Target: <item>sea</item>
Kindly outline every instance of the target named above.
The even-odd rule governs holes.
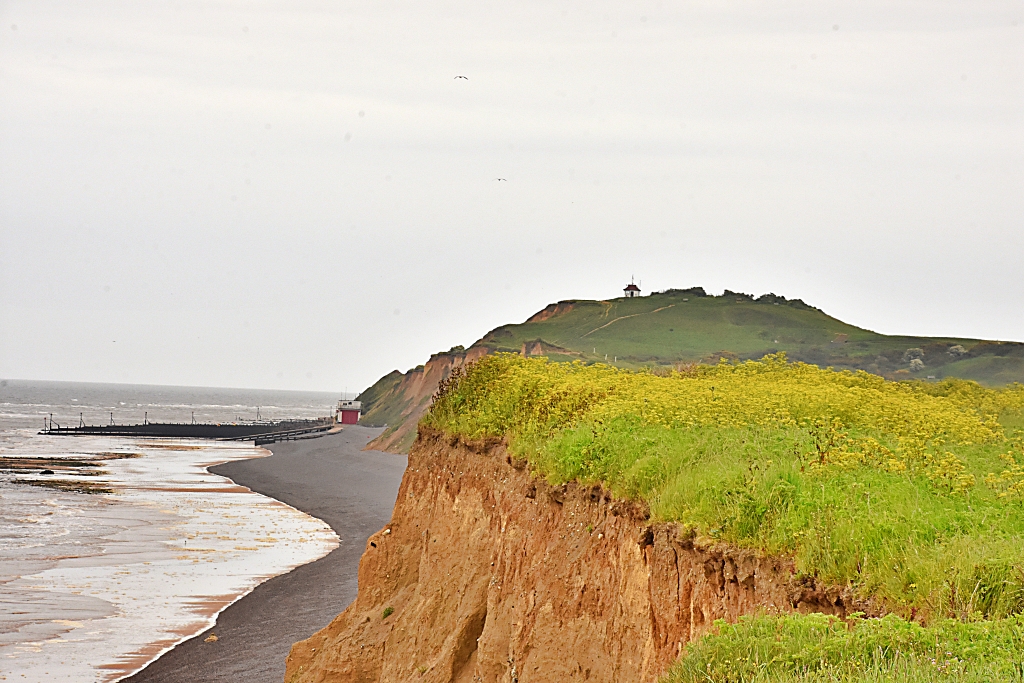
[[[326,393],[6,380],[0,380],[0,681],[117,681],[134,673],[175,645],[213,626],[218,613],[268,579],[326,555],[338,545],[338,538],[325,522],[207,471],[209,465],[271,455],[249,442],[41,435],[44,421],[60,425],[159,422],[223,422],[328,416],[339,395]]]

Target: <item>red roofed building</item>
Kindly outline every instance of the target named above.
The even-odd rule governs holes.
[[[628,286],[624,288],[624,296],[628,298],[640,296],[640,289],[635,284],[631,282]]]

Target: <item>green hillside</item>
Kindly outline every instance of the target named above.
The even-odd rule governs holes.
[[[850,325],[802,302],[770,294],[758,297],[726,291],[722,296],[707,296],[700,287],[687,290],[672,290],[643,297],[614,299],[607,301],[565,301],[549,306],[524,323],[498,327],[473,345],[496,351],[512,351],[529,355],[545,355],[554,360],[608,361],[622,367],[670,365],[682,362],[717,362],[719,358],[749,359],[784,350],[792,360],[839,368],[860,369],[891,378],[955,376],[994,386],[1024,380],[1024,344],[992,342],[970,339],[883,335]],[[915,356],[923,364],[910,366]]]
[[[724,358],[729,361],[757,359],[771,353],[785,352],[789,360],[839,369],[863,370],[891,379],[935,381],[950,377],[974,380],[989,387],[1024,381],[1024,344],[971,339],[883,335],[845,323],[806,303],[771,294],[757,296],[727,291],[722,296],[708,296],[700,287],[683,290],[670,290],[642,297],[613,299],[608,301],[568,300],[547,306],[524,323],[504,325],[487,333],[468,349],[456,347],[403,374],[394,370],[360,395],[366,424],[389,427],[374,445],[385,450],[406,452],[415,435],[415,426],[426,411],[439,382],[455,368],[492,352],[503,351],[529,356],[545,356],[554,361],[602,362],[628,369],[650,367],[656,371],[689,363],[716,364]]]

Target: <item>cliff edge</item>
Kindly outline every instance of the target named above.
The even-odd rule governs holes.
[[[850,594],[797,577],[792,562],[698,540],[675,524],[652,523],[643,505],[614,499],[600,487],[551,486],[531,476],[524,463],[511,458],[502,442],[466,442],[433,430],[421,429],[410,455],[391,523],[369,539],[359,567],[358,598],[325,629],[294,645],[287,660],[286,683],[408,681],[445,682],[655,681],[677,657],[686,643],[706,632],[717,618],[734,619],[761,609],[842,614],[866,607],[853,604]]]
[[[416,438],[418,423],[430,407],[431,400],[441,381],[445,379],[456,369],[464,366],[486,355],[490,350],[485,347],[476,347],[468,350],[456,347],[446,352],[432,355],[426,364],[413,369],[404,374],[395,371],[385,376],[358,396],[365,410],[359,422],[367,426],[387,427],[382,434],[367,445],[367,449],[401,453],[407,452]]]

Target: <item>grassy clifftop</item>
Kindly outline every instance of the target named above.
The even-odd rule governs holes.
[[[684,368],[683,372],[628,371],[600,364],[557,363],[497,353],[451,375],[424,421],[433,427],[469,438],[499,437],[539,475],[553,482],[600,483],[623,497],[646,501],[655,519],[678,523],[703,538],[793,558],[799,571],[833,585],[849,587],[890,617],[847,624],[819,615],[755,616],[691,646],[670,675],[672,681],[826,681],[1021,680],[1024,667],[1024,494],[1024,386],[988,390],[973,382],[950,380],[936,384],[891,382],[865,372],[832,372],[772,355],[759,361]]]
[[[757,297],[728,291],[720,296],[707,296],[700,287],[686,290],[673,290],[648,296],[600,301],[572,300],[549,305],[524,323],[504,325],[489,332],[468,349],[458,348],[433,356],[427,364],[404,373],[393,371],[358,397],[363,401],[365,423],[390,427],[377,447],[404,452],[412,442],[417,421],[422,417],[439,382],[455,367],[489,353],[507,351],[527,356],[544,356],[552,360],[603,363],[626,369],[648,367],[664,369],[687,363],[715,364],[722,358],[734,361],[761,357],[769,353],[785,352],[791,360],[842,369],[863,370],[891,379],[964,377],[992,387],[1024,380],[1024,344],[964,339],[881,335],[846,323],[802,302],[770,294]]]

